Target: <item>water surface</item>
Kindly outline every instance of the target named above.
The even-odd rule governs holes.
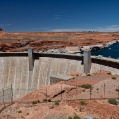
[[[117,59],[119,58],[119,43],[114,43],[114,44],[110,46],[96,51],[92,51],[91,54],[95,56],[101,55],[105,57],[109,57]]]

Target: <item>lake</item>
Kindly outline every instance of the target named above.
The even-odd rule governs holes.
[[[109,57],[117,59],[119,58],[119,42],[117,43],[113,43],[115,44],[111,45],[108,47],[94,51],[91,52],[91,56],[92,55],[96,56],[101,55],[105,57]]]

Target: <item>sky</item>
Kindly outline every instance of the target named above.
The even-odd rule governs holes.
[[[55,32],[74,31],[104,31],[106,32],[119,31],[119,0],[0,0],[0,28],[7,32]]]

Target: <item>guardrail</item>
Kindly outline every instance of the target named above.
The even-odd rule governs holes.
[[[3,103],[4,105],[5,108],[5,104],[8,103],[12,103],[13,101],[13,92],[12,83],[9,87],[1,89],[0,92],[0,103]]]

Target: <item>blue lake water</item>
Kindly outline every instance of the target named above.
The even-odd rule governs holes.
[[[117,59],[119,58],[119,43],[114,43],[114,44],[110,46],[99,50],[93,51],[91,52],[91,56],[92,55],[96,56],[101,55],[105,57],[109,57]]]

